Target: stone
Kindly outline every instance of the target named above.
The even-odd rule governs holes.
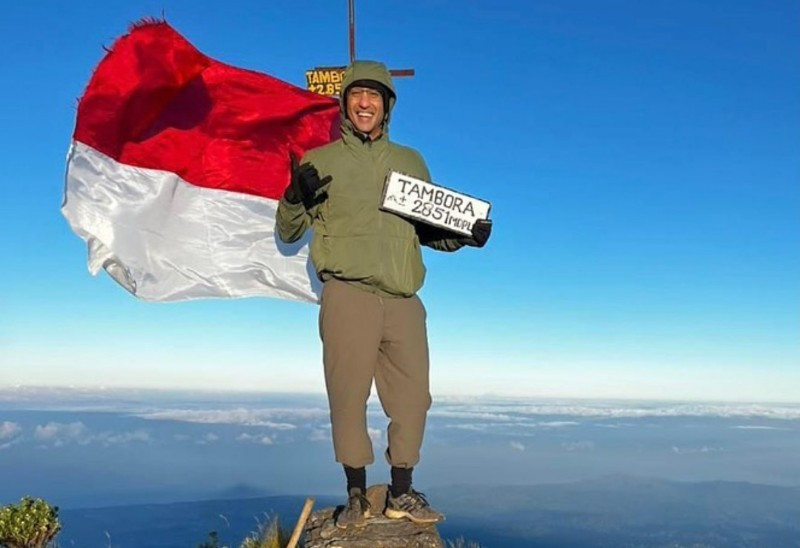
[[[389,488],[388,484],[377,484],[367,488],[366,496],[370,503],[371,507],[371,513],[375,515],[382,515],[386,507],[387,494]]]
[[[322,509],[312,513],[304,527],[303,548],[444,548],[444,544],[434,524],[416,524],[406,519],[396,520],[388,519],[383,514],[388,486],[384,484],[369,487],[366,494],[371,506],[370,516],[365,527],[361,528],[339,529],[335,524],[335,516],[342,507]]]

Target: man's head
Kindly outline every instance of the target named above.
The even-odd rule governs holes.
[[[380,88],[381,84],[370,80],[359,80],[348,87],[345,100],[347,116],[357,130],[362,133],[368,135],[374,140],[381,134],[383,122],[385,117],[385,106],[388,102],[386,92]]]
[[[341,100],[341,104],[343,113],[357,131],[368,136],[372,139],[376,139],[383,132],[396,96],[389,72],[383,64],[371,61],[355,61],[346,70],[343,83],[344,92]]]

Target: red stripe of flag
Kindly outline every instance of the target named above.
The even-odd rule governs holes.
[[[187,182],[203,187],[222,189],[278,199],[289,182],[289,149],[299,156],[307,150],[326,143],[338,137],[339,117],[337,101],[302,89],[267,75],[230,66],[204,55],[165,22],[146,22],[135,25],[128,34],[118,39],[96,69],[79,104],[74,138],[125,164],[174,172]]]

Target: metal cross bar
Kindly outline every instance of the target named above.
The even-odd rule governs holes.
[[[355,13],[354,0],[348,0],[349,42],[349,52],[350,64],[355,60]],[[391,69],[390,74],[394,77],[413,77],[415,73],[414,69]]]

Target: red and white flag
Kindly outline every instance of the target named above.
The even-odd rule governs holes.
[[[275,220],[278,201],[289,181],[289,151],[297,155],[339,137],[338,101],[307,91],[267,75],[230,66],[205,56],[163,21],[136,24],[129,33],[118,39],[95,71],[78,106],[76,126],[68,156],[63,213],[74,231],[89,244],[89,271],[95,274],[102,268],[131,293],[145,300],[164,301],[211,297],[271,296],[317,302],[318,290],[305,243],[285,245],[276,237]]]

